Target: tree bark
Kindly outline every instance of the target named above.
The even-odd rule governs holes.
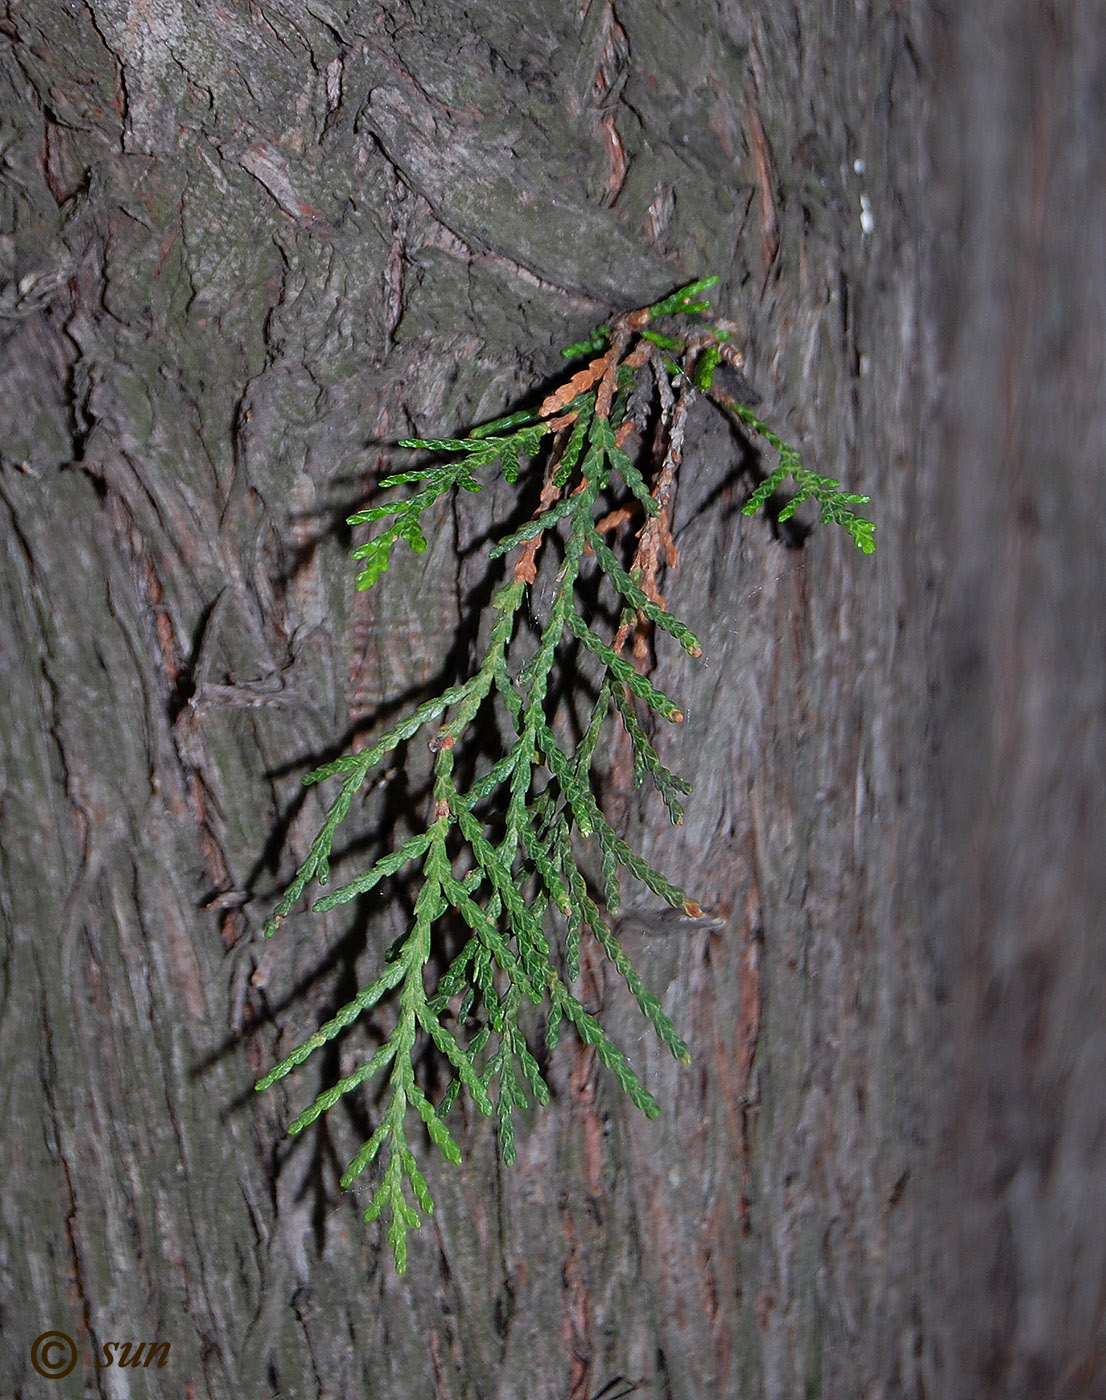
[[[1101,927],[1105,661],[1103,586],[1104,39],[1091,7],[965,6],[944,18],[921,4],[525,4],[61,4],[13,0],[1,21],[0,350],[0,649],[9,693],[0,735],[4,1097],[0,1396],[42,1395],[31,1344],[50,1329],[75,1339],[76,1367],[55,1393],[406,1397],[753,1397],[1105,1395]],[[464,671],[489,575],[482,542],[513,506],[502,489],[443,506],[427,554],[401,553],[371,594],[355,595],[345,516],[365,501],[399,437],[457,432],[506,410],[559,369],[558,349],[610,315],[716,271],[715,308],[738,323],[761,413],[820,471],[873,496],[879,551],[865,560],[838,531],[774,529],[739,515],[758,458],[704,403],[695,408],[676,513],[680,568],[665,579],[667,602],[704,640],[702,662],[658,648],[656,680],[688,713],[663,755],[695,784],[684,827],[617,788],[606,799],[652,862],[692,889],[718,922],[691,931],[631,907],[621,935],[695,1056],[675,1066],[598,962],[585,990],[663,1107],[646,1122],[578,1045],[563,1041],[551,1066],[556,1100],[519,1135],[517,1165],[501,1166],[491,1125],[460,1107],[465,1166],[422,1154],[439,1205],[398,1280],[377,1229],[360,1221],[369,1186],[342,1193],[337,1178],[375,1121],[371,1096],[290,1141],[282,1127],[370,1043],[361,1032],[262,1097],[252,1082],[371,978],[406,917],[394,903],[289,919],[271,943],[259,931],[324,810],[299,775]],[[420,795],[416,745],[384,773],[350,829],[348,859],[381,848]],[[170,1342],[163,1369],[96,1366],[114,1340]]]
[[[951,1396],[1097,1396],[1106,1394],[1106,1232],[1103,1227],[1106,1054],[1102,965],[1106,868],[1099,839],[1106,796],[1106,620],[1102,607],[1106,529],[1102,494],[1106,407],[1101,370],[1106,289],[1104,164],[1106,41],[1100,14],[1084,4],[1047,10],[1017,3],[998,16],[981,6],[938,32],[935,59],[948,82],[948,108],[932,130],[939,228],[931,297],[939,351],[941,393],[927,454],[940,471],[941,593],[936,655],[940,685],[934,712],[944,855],[933,936],[939,990],[951,1008],[940,1064],[942,1126],[933,1256],[943,1277],[938,1347]]]

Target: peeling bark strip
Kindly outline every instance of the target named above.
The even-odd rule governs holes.
[[[1102,26],[1095,5],[827,6],[821,3],[412,5],[11,0],[0,19],[0,929],[4,1084],[0,1395],[41,1395],[30,1347],[48,1329],[78,1341],[80,1386],[97,1393],[90,1338],[171,1336],[174,1395],[556,1400],[626,1375],[646,1398],[1083,1397],[1104,1393],[1101,1037],[1103,578],[1101,328],[1104,312]],[[272,895],[321,813],[295,779],[346,724],[369,743],[389,696],[427,694],[458,659],[443,654],[480,580],[474,561],[501,499],[467,498],[443,519],[443,548],[397,568],[397,613],[350,594],[344,517],[387,469],[386,442],[496,416],[554,362],[554,337],[663,292],[707,265],[720,270],[763,406],[824,469],[880,500],[880,562],[861,576],[817,535],[801,568],[789,543],[741,519],[735,441],[692,413],[672,522],[682,575],[665,590],[675,612],[714,616],[702,663],[661,660],[656,682],[690,697],[682,736],[699,814],[660,841],[630,785],[619,800],[656,862],[700,876],[725,928],[624,936],[669,1010],[691,1007],[688,1039],[717,1049],[686,1082],[641,1046],[651,1092],[679,1106],[671,1120],[638,1125],[599,1082],[587,1121],[570,1092],[572,1054],[550,1066],[567,1109],[519,1136],[519,1165],[507,1176],[481,1124],[398,1293],[335,1179],[360,1120],[276,1151],[283,1109],[246,1093],[293,1022],[318,1021],[363,983],[353,947],[383,953],[402,929],[404,890],[374,922],[333,914],[278,961],[255,938]],[[759,906],[759,1034],[742,1096],[743,909],[754,886]],[[399,835],[419,788],[388,772],[362,812],[369,842]],[[581,1183],[592,1118],[600,1124],[601,1210]]]
[[[295,184],[287,161],[278,147],[267,143],[255,143],[244,150],[238,162],[265,187],[283,210],[298,222],[311,227],[318,227],[326,223],[325,216],[305,200]]]

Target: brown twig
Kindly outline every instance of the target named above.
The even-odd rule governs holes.
[[[537,554],[544,537],[544,531],[524,543],[520,556],[515,566],[513,577],[515,582],[523,581],[528,586],[533,584],[536,578],[536,562]],[[536,515],[550,507],[559,499],[561,490],[553,482],[558,457],[554,455],[549,468],[548,474],[540,495]]]
[[[657,515],[648,517],[640,532],[630,572],[640,573],[640,585],[647,596],[660,607],[666,606],[657,581],[662,554],[667,568],[678,568],[678,555],[671,532],[670,515],[671,498],[677,472],[682,460],[688,400],[681,393],[678,397],[672,393],[662,357],[656,347],[647,343],[646,356],[653,370],[661,400],[661,420],[658,426],[658,445],[664,444],[664,457],[651,494],[660,507]],[[633,654],[638,661],[647,660],[649,628],[646,620],[640,614],[635,624],[621,623],[612,645],[619,653],[633,630]]]

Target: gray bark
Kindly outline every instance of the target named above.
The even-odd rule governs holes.
[[[1102,480],[1106,51],[1092,7],[966,6],[693,3],[473,5],[17,3],[1,19],[0,650],[8,692],[0,727],[3,1133],[0,1143],[0,1395],[413,1396],[589,1400],[618,1377],[657,1397],[1106,1395],[1103,1195],[1102,818],[1106,783]],[[476,545],[512,503],[498,490],[443,508],[428,554],[401,556],[370,595],[354,595],[344,516],[365,500],[397,437],[458,431],[501,412],[559,368],[558,348],[609,315],[714,271],[716,308],[739,323],[762,412],[817,469],[873,496],[880,550],[867,560],[832,530],[789,539],[741,516],[747,449],[703,404],[695,412],[676,519],[682,567],[664,582],[669,605],[703,637],[703,662],[658,650],[657,680],[689,714],[663,752],[696,785],[682,829],[617,787],[607,797],[626,830],[721,921],[696,931],[628,918],[625,943],[694,1051],[690,1070],[667,1060],[613,977],[593,966],[586,991],[663,1106],[647,1123],[571,1041],[553,1059],[556,1101],[520,1134],[517,1166],[500,1166],[491,1125],[461,1111],[465,1167],[423,1155],[438,1203],[402,1281],[339,1175],[372,1120],[371,1100],[289,1142],[282,1125],[364,1051],[364,1032],[260,1098],[253,1080],[368,979],[404,922],[398,906],[290,918],[271,944],[259,932],[323,810],[298,775],[463,668],[487,567]],[[350,833],[355,859],[386,842],[418,795],[419,754],[412,778],[388,769]],[[31,1369],[33,1339],[54,1328],[78,1342],[75,1371],[52,1384]],[[163,1369],[97,1368],[97,1348],[112,1340],[171,1342]]]
[[[1106,32],[1094,7],[1077,5],[1049,12],[1014,4],[1001,19],[973,15],[943,33],[935,57],[949,82],[950,106],[933,131],[939,237],[932,300],[940,352],[941,395],[928,455],[940,463],[941,590],[936,707],[944,857],[933,937],[939,981],[951,1009],[941,1054],[942,1172],[934,1180],[943,1263],[941,1353],[955,1380],[950,1395],[1098,1396],[1106,1393],[1103,1196],[1106,1063],[1102,966],[1106,868],[1099,837],[1106,794],[1106,637],[1102,461],[1106,407],[1101,373],[1106,286],[1103,132],[1106,128]]]

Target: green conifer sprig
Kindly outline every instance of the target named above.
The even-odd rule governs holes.
[[[789,476],[797,489],[780,510],[778,518],[781,522],[789,519],[803,502],[811,498],[820,505],[822,524],[837,523],[846,530],[863,553],[870,554],[875,550],[874,523],[856,515],[853,505],[870,503],[870,496],[843,492],[837,479],[817,475],[804,467],[796,450],[785,443],[746,406],[728,400],[726,404],[740,420],[768,442],[778,454],[779,465],[755,490],[742,510],[745,515],[754,515]]]
[[[373,1008],[389,1001],[393,1028],[361,1066],[322,1093],[289,1126],[297,1134],[351,1093],[386,1073],[380,1120],[341,1178],[347,1187],[383,1153],[387,1159],[365,1214],[370,1222],[385,1214],[397,1271],[406,1267],[408,1232],[433,1210],[432,1196],[411,1148],[411,1123],[420,1123],[447,1161],[459,1163],[462,1150],[444,1120],[462,1090],[481,1113],[496,1115],[503,1162],[515,1160],[514,1112],[550,1100],[543,1070],[522,1023],[527,1007],[542,1008],[547,1052],[569,1024],[639,1108],[652,1118],[659,1108],[625,1056],[574,992],[585,944],[609,960],[663,1044],[685,1064],[690,1053],[657,997],[643,984],[612,927],[627,878],[692,920],[703,917],[697,902],[630,847],[615,831],[596,797],[595,753],[608,721],[622,735],[638,786],[648,777],[677,825],[691,787],[664,765],[650,731],[656,718],[679,724],[684,714],[649,678],[649,629],[663,631],[695,658],[702,652],[694,633],[666,610],[657,582],[661,568],[677,563],[668,514],[688,402],[705,393],[776,449],[780,466],[751,496],[745,512],[756,511],[789,475],[797,488],[783,515],[811,497],[869,553],[875,528],[850,509],[865,500],[804,469],[798,454],[742,405],[713,387],[719,363],[741,364],[726,328],[655,323],[705,313],[710,277],[595,329],[563,354],[592,357],[536,409],[513,412],[460,438],[408,439],[400,446],[434,455],[434,461],[385,479],[380,486],[418,485],[407,499],[368,507],[350,517],[350,525],[388,523],[352,554],[363,565],[356,586],[370,588],[387,569],[395,545],[427,548],[420,517],[454,488],[476,492],[496,464],[510,483],[542,471],[540,496],[530,519],[489,548],[490,561],[518,551],[513,568],[493,597],[486,650],[471,676],[419,705],[366,749],[321,765],[303,783],[342,780],[325,820],[264,931],[271,937],[312,882],[327,887],[332,842],[371,772],[387,754],[425,730],[434,756],[431,807],[425,828],[313,903],[321,913],[367,895],[406,868],[414,868],[417,891],[409,930],[387,954],[378,977],[258,1081],[259,1091],[274,1085]],[[504,736],[503,753],[485,770],[460,784],[454,760],[468,744],[479,755],[474,724],[483,711]],[[542,551],[554,550],[556,571],[546,620],[535,637],[522,619]],[[430,1040],[451,1077],[437,1106],[415,1078],[419,1047]],[[435,929],[448,915],[468,931],[462,946],[431,989]],[[607,637],[587,603],[597,579],[606,587],[620,626]],[[574,743],[552,697],[568,693],[585,713]],[[628,566],[608,537],[634,521],[641,520]],[[600,517],[601,501],[622,491],[627,504]],[[652,434],[652,452],[635,452],[644,434]],[[654,463],[648,480],[637,460]]]

